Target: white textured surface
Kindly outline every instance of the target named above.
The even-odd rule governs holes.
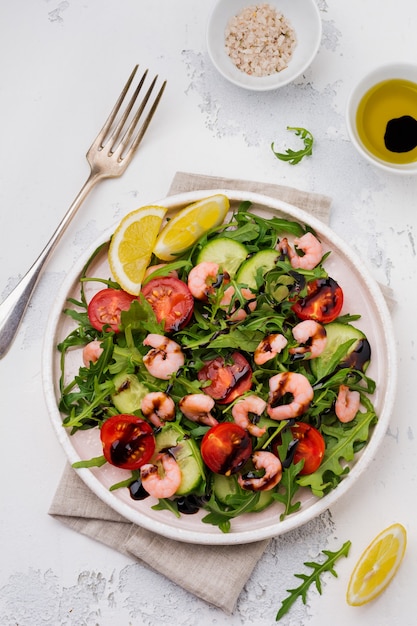
[[[304,571],[303,561],[314,560],[322,549],[337,549],[349,538],[352,542],[351,555],[337,564],[338,579],[324,575],[322,597],[314,589],[279,622],[285,626],[352,626],[412,626],[415,622],[414,582],[417,576],[414,503],[417,477],[415,420],[416,340],[416,179],[386,175],[362,161],[347,138],[343,112],[349,91],[364,73],[381,62],[415,59],[416,2],[383,0],[319,1],[323,24],[323,43],[311,68],[295,84],[267,94],[247,93],[225,82],[211,66],[204,46],[205,21],[214,1],[126,0],[117,3],[98,0],[18,0],[0,3],[2,69],[0,87],[2,126],[0,209],[0,297],[4,297],[32,262],[88,175],[84,155],[133,64],[138,61],[169,80],[163,102],[133,164],[121,179],[104,183],[94,191],[67,232],[40,283],[16,341],[7,357],[0,362],[1,404],[0,625],[7,626],[213,625],[272,625],[286,590],[299,584],[293,575]],[[361,255],[374,277],[393,288],[398,303],[392,315],[399,352],[399,384],[395,411],[379,454],[359,486],[323,515],[299,530],[274,540],[241,595],[234,616],[227,616],[127,558],[66,529],[46,514],[66,460],[47,416],[41,385],[40,357],[48,310],[66,271],[100,234],[128,211],[163,196],[176,170],[278,182],[333,196],[331,227]],[[359,554],[377,532],[395,520],[407,526],[409,543],[404,563],[389,589],[376,602],[356,610],[345,605],[345,592],[349,575]],[[295,147],[296,139],[286,131],[286,125],[307,127],[317,138],[313,156],[294,167],[276,160],[269,144]]]

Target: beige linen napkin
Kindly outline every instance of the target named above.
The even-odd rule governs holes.
[[[131,523],[101,501],[83,482],[69,465],[65,470],[48,513],[76,531],[103,543],[149,566],[193,594],[229,613],[234,609],[238,596],[268,544],[268,540],[243,545],[219,546],[192,545],[162,537]],[[289,187],[257,182],[245,181],[197,175],[179,172],[175,175],[169,194],[198,189],[241,189],[265,194],[282,200],[308,211],[323,221],[328,222],[331,199],[323,195],[304,192]]]

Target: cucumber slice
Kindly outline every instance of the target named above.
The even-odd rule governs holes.
[[[194,440],[186,436],[182,429],[176,423],[166,424],[156,436],[156,445],[155,454],[169,450],[179,465],[182,475],[181,483],[175,495],[186,495],[192,492],[198,495],[202,495],[205,490],[205,476],[204,467],[199,449]]]
[[[327,336],[326,347],[319,357],[310,360],[310,364],[313,375],[319,380],[328,375],[336,367],[352,367],[359,370],[366,371],[370,361],[371,351],[370,345],[364,333],[351,325],[338,322],[332,322],[325,325]],[[340,350],[339,358],[336,363],[332,363],[337,350]],[[342,349],[343,344],[347,344],[345,350]]]
[[[242,493],[242,490],[237,481],[236,475],[228,476],[218,474],[214,474],[212,486],[213,486],[213,491],[217,499],[223,504],[227,504],[227,497],[231,495]],[[259,500],[250,512],[260,512],[270,505],[273,501],[273,497],[271,491],[261,491],[259,494]]]
[[[240,487],[235,476],[227,476],[219,474],[214,474],[212,483],[213,491],[217,499],[223,504],[227,504],[227,497],[231,495],[236,495],[241,491]]]
[[[249,289],[256,289],[257,286],[256,281],[256,277],[260,269],[262,272],[262,276],[268,271],[274,268],[279,254],[275,249],[265,249],[256,253],[249,259],[242,264],[237,274],[236,279],[239,283],[248,285]]]
[[[273,503],[274,499],[272,495],[272,491],[262,491],[261,490],[259,499],[257,503],[252,510],[254,512],[258,512],[262,511]]]
[[[133,374],[119,373],[113,379],[115,387],[115,392],[111,397],[113,404],[120,413],[127,413],[129,414],[141,408],[141,402],[143,398],[149,391],[149,389],[139,381],[137,377]]]
[[[197,263],[206,262],[211,262],[219,264],[232,278],[242,263],[246,258],[248,254],[247,248],[241,243],[225,237],[220,237],[208,242],[201,250],[197,258]]]

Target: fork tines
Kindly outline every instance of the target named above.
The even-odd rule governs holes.
[[[118,160],[122,160],[135,151],[143,137],[155,112],[166,86],[165,80],[153,99],[151,97],[158,79],[158,75],[155,76],[143,96],[139,100],[138,97],[144,87],[148,72],[148,68],[144,71],[123,112],[118,115],[122,105],[131,87],[140,65],[136,65],[133,70],[116,103],[97,138],[100,143],[100,150],[108,145],[108,153],[116,156]]]

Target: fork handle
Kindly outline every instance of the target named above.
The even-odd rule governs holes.
[[[102,176],[95,172],[91,172],[88,178],[45,247],[35,262],[17,285],[0,305],[0,359],[4,357],[12,344],[43,269],[58,242],[78,209],[90,191]]]

